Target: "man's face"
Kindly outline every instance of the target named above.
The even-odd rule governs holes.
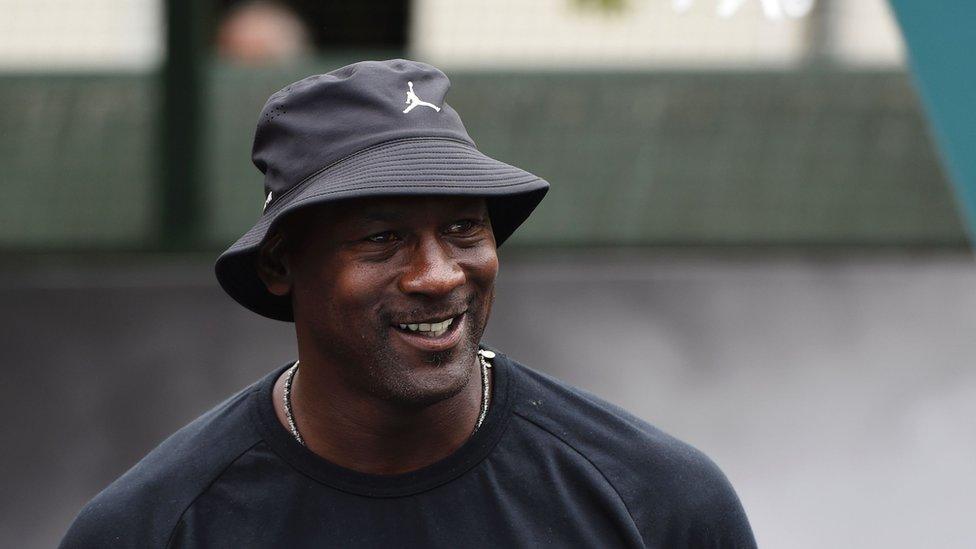
[[[484,199],[465,197],[383,197],[343,202],[311,210],[296,226],[302,233],[299,244],[288,253],[292,301],[298,334],[316,346],[317,353],[336,365],[347,386],[385,400],[410,405],[429,405],[460,393],[476,370],[475,355],[491,309],[498,266],[495,243]]]

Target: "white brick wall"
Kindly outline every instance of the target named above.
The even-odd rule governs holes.
[[[582,0],[415,0],[411,33],[412,55],[445,67],[494,67],[631,68],[654,67],[731,68],[788,66],[802,60],[807,50],[809,18],[784,17],[771,21],[759,0],[741,0],[731,17],[718,16],[719,6],[729,2],[716,0],[625,0],[622,11],[601,10]],[[901,40],[884,0],[824,0],[813,9],[827,9],[830,41],[827,50],[843,62],[852,60],[862,64],[897,64],[902,61]]]
[[[716,12],[724,0],[625,0],[623,11],[602,11],[583,0],[415,0],[410,32],[410,55],[445,67],[556,68],[736,68],[788,66],[803,59],[807,46],[809,18],[769,20],[760,4],[777,0],[742,0],[732,17],[722,18]],[[164,52],[162,0],[0,0],[0,70],[145,69],[157,66]],[[890,66],[904,63],[902,39],[885,0],[820,0],[815,9],[827,9],[829,43],[826,51],[844,63],[862,66]],[[674,6],[686,6],[679,13]]]
[[[66,69],[143,69],[155,67],[161,61],[163,50],[163,17],[161,0],[0,0],[0,70],[31,70],[44,71]]]

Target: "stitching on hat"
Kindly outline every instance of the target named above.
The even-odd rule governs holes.
[[[412,171],[408,172],[388,171],[377,171],[365,171],[360,175],[343,178],[333,184],[332,188],[360,181],[381,180],[401,180],[405,182],[422,182],[430,179],[439,180],[458,180],[462,179],[469,180],[473,178],[480,180],[491,181],[509,180],[513,177],[518,177],[528,172],[521,171],[509,171],[492,173],[482,172],[464,172],[446,173],[442,171]]]
[[[494,161],[481,157],[474,157],[439,155],[441,159],[431,159],[429,156],[423,155],[402,156],[368,163],[352,163],[342,166],[330,171],[330,173],[339,173],[348,169],[360,169],[365,166],[390,166],[401,165],[405,163],[444,166],[456,165],[459,161],[468,164],[491,166],[505,163],[498,161]]]
[[[389,189],[392,188],[416,188],[416,185],[389,184],[391,185],[382,185],[360,186],[350,188],[336,189],[329,189],[322,192],[309,195],[291,204],[295,205],[302,203],[314,198],[351,190]],[[542,179],[529,173],[530,177],[519,181],[495,185],[492,186],[493,189],[504,188],[533,182]],[[426,188],[472,188],[468,185],[435,184],[433,185],[422,185]]]
[[[416,188],[439,187],[448,188],[471,189],[471,185],[467,183],[457,183],[459,179],[446,177],[440,178],[428,178],[430,177],[415,181],[410,184],[400,183],[393,183],[386,185],[375,185],[363,186],[364,182],[376,181],[375,180],[363,179],[348,182],[342,185],[333,186],[328,189],[328,192],[343,192],[351,190],[378,188]],[[510,178],[502,178],[492,181],[479,180],[484,188],[497,189],[512,185]],[[398,179],[386,181],[403,181]],[[317,194],[313,196],[321,196]]]
[[[389,179],[408,180],[412,181],[436,179],[465,180],[477,179],[483,181],[504,180],[532,174],[523,170],[500,162],[471,167],[461,168],[450,162],[437,163],[441,166],[453,166],[453,169],[409,169],[410,165],[429,167],[427,163],[422,162],[415,164],[408,164],[407,169],[403,169],[404,163],[392,163],[385,165],[360,166],[348,169],[333,171],[323,175],[334,181],[338,179],[332,188],[347,186],[363,180]],[[325,177],[320,177],[315,180],[320,181]]]
[[[408,171],[398,170],[363,170],[359,175],[343,178],[347,181],[365,180],[379,177],[400,178],[414,181],[420,178],[426,179],[428,177],[461,178],[469,178],[473,177],[491,180],[505,179],[515,175],[519,175],[524,172],[518,171],[491,172],[483,170],[459,170],[452,172],[447,172],[440,170],[412,170]]]
[[[388,175],[406,176],[423,175],[472,176],[481,176],[490,177],[494,175],[517,174],[525,173],[524,170],[513,168],[494,168],[489,166],[471,167],[448,169],[417,163],[405,166],[398,165],[363,167],[359,170],[350,170],[339,173],[329,173],[330,179],[355,178],[361,179],[365,176]],[[440,166],[450,166],[450,164],[441,164]]]
[[[481,174],[487,176],[494,174],[517,173],[523,173],[525,170],[498,168],[487,165],[462,166],[447,164],[429,165],[418,162],[416,163],[362,166],[357,169],[352,169],[321,174],[316,180],[328,179],[333,180],[362,177],[366,175],[380,175],[387,174],[401,176],[421,175],[454,174],[476,175]]]
[[[355,162],[351,161],[346,163],[342,166],[337,166],[331,171],[336,172],[351,167],[355,168],[372,159],[376,159],[379,156],[379,160],[371,163],[379,165],[398,163],[403,161],[416,160],[444,163],[441,159],[430,159],[430,153],[435,151],[416,151],[414,152],[404,153],[386,156],[374,155],[355,159]],[[443,160],[477,162],[488,164],[493,164],[500,163],[482,155],[474,155],[454,154],[449,151],[445,151],[438,154]]]
[[[404,152],[397,155],[387,156],[379,163],[374,166],[383,166],[402,165],[413,159],[421,160],[424,165],[453,165],[453,162],[430,161],[428,155],[430,151],[418,151],[409,153]],[[482,154],[462,154],[451,149],[452,152],[442,153],[441,156],[448,160],[461,160],[471,163],[481,164],[485,166],[496,166],[500,164],[511,168],[517,169],[499,161],[487,157]],[[363,170],[362,163],[376,157],[378,153],[355,158],[356,162],[351,161],[342,166],[336,166],[329,172],[337,176],[353,171]]]

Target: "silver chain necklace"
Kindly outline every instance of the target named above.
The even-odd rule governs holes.
[[[478,430],[486,418],[489,406],[490,392],[490,381],[488,369],[493,365],[487,361],[495,357],[495,352],[479,348],[477,355],[481,367],[482,385],[482,394],[481,405],[478,418],[472,434]],[[284,386],[283,397],[285,413],[289,428],[296,441],[304,446],[305,442],[298,429],[294,419],[291,401],[291,388],[293,380],[299,366],[299,360],[287,372]]]

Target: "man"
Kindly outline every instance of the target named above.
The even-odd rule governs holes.
[[[173,435],[85,507],[63,541],[63,547],[496,547],[548,545],[562,547],[753,547],[755,543],[743,509],[725,477],[706,456],[606,402],[532,370],[479,343],[489,317],[498,265],[496,248],[525,220],[549,188],[543,179],[480,154],[445,98],[450,83],[441,71],[423,63],[395,60],[359,63],[297,82],[273,95],[264,108],[254,140],[253,161],[265,175],[265,210],[258,223],[219,258],[215,270],[223,289],[244,306],[264,316],[296,323],[298,360],[276,370]],[[404,111],[404,93],[413,106]]]

